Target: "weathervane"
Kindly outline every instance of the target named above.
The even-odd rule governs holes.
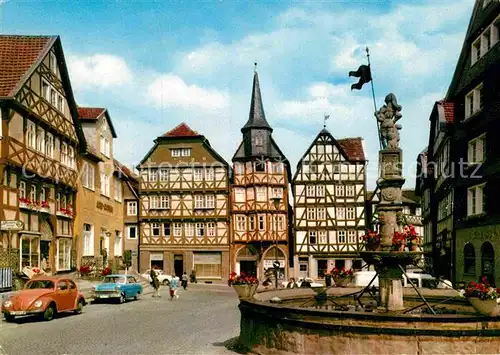
[[[254,62],[254,72],[258,71],[257,70],[257,62]]]
[[[329,119],[330,115],[327,115],[325,112],[324,117],[324,128],[326,128],[326,121]]]

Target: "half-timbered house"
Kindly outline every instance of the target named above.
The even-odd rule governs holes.
[[[74,235],[73,226],[75,195],[77,187],[77,153],[85,150],[85,139],[79,122],[77,109],[72,91],[60,38],[56,36],[34,36],[0,35],[0,82],[1,152],[0,171],[2,178],[0,198],[0,220],[19,220],[23,222],[22,230],[11,235],[5,230],[1,231],[0,246],[0,263],[19,271],[24,267],[41,267],[52,272],[67,271],[75,264]]]
[[[231,261],[231,269],[237,273],[244,272],[255,275],[260,278],[264,278],[267,270],[272,276],[274,268],[274,262],[279,262],[279,278],[288,278],[289,262],[288,213],[289,209],[288,196],[289,191],[288,187],[291,175],[289,163],[272,137],[273,130],[266,119],[262,102],[258,75],[256,71],[254,75],[250,111],[248,120],[241,130],[243,138],[233,157],[233,181],[231,191],[232,220]]]
[[[183,123],[157,138],[154,145],[141,162],[138,168],[140,175],[139,197],[140,241],[139,251],[141,272],[150,267],[162,269],[167,273],[180,276],[184,271],[189,274],[194,270],[198,279],[220,279],[228,275],[229,257],[229,166],[225,161],[211,146],[206,138]]]
[[[361,239],[365,229],[365,209],[366,187],[365,156],[361,138],[335,139],[325,127],[319,133],[299,162],[293,180],[295,247],[296,276],[301,277],[323,278],[326,272],[334,267],[361,268],[361,260],[358,253],[364,247]]]
[[[78,266],[87,266],[98,270],[108,266],[119,266],[123,251],[124,213],[123,190],[129,178],[120,168],[120,164],[114,160],[113,140],[117,136],[107,108],[78,107],[79,118],[84,132],[87,144],[87,154],[81,156],[81,171],[76,205],[77,215],[75,226],[76,233],[79,238],[77,242],[77,254]]]

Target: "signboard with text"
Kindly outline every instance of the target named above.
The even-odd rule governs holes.
[[[23,230],[24,226],[24,224],[22,221],[16,220],[4,220],[0,221],[0,229],[3,230],[18,231]]]

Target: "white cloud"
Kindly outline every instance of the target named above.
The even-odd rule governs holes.
[[[170,107],[193,108],[197,108],[209,110],[214,110],[221,109],[227,106],[229,102],[229,96],[225,93],[219,91],[215,89],[205,89],[195,85],[189,85],[185,83],[183,79],[178,76],[171,74],[166,74],[156,78],[152,84],[148,88],[148,94],[153,103],[156,107]]]
[[[132,81],[132,73],[124,59],[120,57],[108,54],[96,54],[89,56],[79,56],[73,55],[68,57],[68,66],[71,78],[72,84],[78,88],[86,89],[103,88],[107,88],[124,85]]]

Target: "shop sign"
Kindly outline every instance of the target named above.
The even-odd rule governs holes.
[[[151,253],[150,256],[150,260],[153,261],[163,261],[163,254],[161,253]]]
[[[275,260],[264,260],[264,264],[263,265],[265,269],[272,268],[274,268],[274,264]],[[280,269],[285,267],[285,260],[279,260]]]
[[[99,201],[96,205],[97,209],[106,211],[110,213],[113,213],[113,207],[111,205],[105,204]]]
[[[3,230],[9,230],[18,231],[23,230],[24,226],[24,224],[22,221],[18,220],[3,220],[1,221],[0,222],[0,229]]]

